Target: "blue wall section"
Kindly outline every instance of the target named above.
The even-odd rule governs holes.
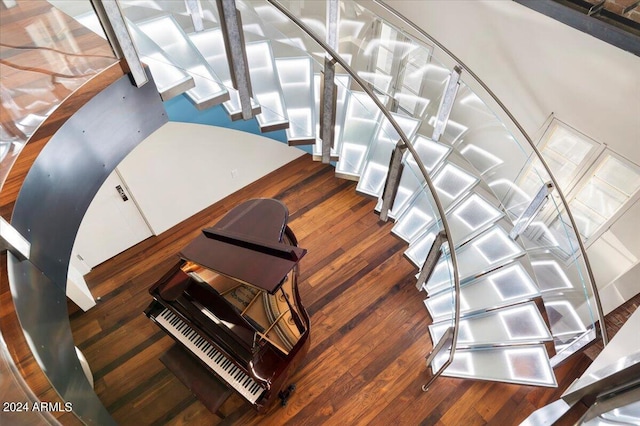
[[[219,105],[200,112],[183,94],[163,103],[164,104],[170,121],[203,124],[228,128],[261,135],[281,142],[286,143],[286,135],[284,130],[265,133],[262,134],[255,119],[245,121],[241,119],[236,121],[231,121],[223,107]]]
[[[286,132],[283,130],[261,133],[258,125],[256,119],[231,121],[224,108],[220,105],[213,107],[203,111],[199,111],[195,107],[183,94],[163,103],[170,121],[192,123],[223,127],[251,133],[270,138],[283,143],[287,143]],[[298,148],[303,150],[311,154],[312,146],[298,146]]]

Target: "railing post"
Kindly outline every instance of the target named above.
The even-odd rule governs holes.
[[[326,39],[328,45],[334,50],[338,51],[338,41],[340,10],[339,0],[327,0],[327,9],[326,26],[327,30]]]
[[[444,132],[450,115],[459,86],[460,75],[462,70],[459,66],[455,66],[453,71],[451,73],[439,107],[438,113],[434,127],[432,138],[434,141],[438,141]]]
[[[337,105],[337,87],[335,83],[335,60],[325,56],[323,78],[321,84],[320,119],[320,134],[319,136],[322,141],[322,163],[330,163],[331,154],[331,149],[334,145],[335,135],[336,113]]]
[[[554,189],[553,183],[547,181],[540,189],[534,197],[529,205],[516,221],[514,226],[509,235],[511,239],[515,240],[529,225],[546,203],[549,195]]]
[[[445,231],[440,231],[436,236],[417,279],[416,288],[420,291],[431,276],[442,254],[441,246],[448,240],[447,235]]]
[[[125,59],[128,70],[136,87],[141,87],[149,81],[139,57],[126,24],[117,0],[90,0],[93,7],[114,53],[118,59]]]
[[[382,205],[379,216],[381,220],[386,222],[399,188],[400,180],[404,167],[402,162],[406,147],[404,144],[398,143],[394,149],[391,156],[390,163],[383,191],[382,200]]]
[[[252,89],[245,46],[244,36],[240,13],[237,9],[234,0],[216,0],[220,19],[220,23],[227,55],[233,87],[238,91],[242,112],[242,119],[247,120],[253,117],[253,112],[251,104]]]
[[[185,0],[185,5],[190,16],[196,32],[200,32],[204,30],[204,27],[202,17],[202,10],[200,5],[199,0]]]

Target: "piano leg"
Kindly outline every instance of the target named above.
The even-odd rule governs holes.
[[[284,408],[287,404],[289,398],[296,388],[296,384],[291,384],[285,389],[279,392],[278,396],[281,400],[281,404]]]

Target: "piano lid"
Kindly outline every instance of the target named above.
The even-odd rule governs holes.
[[[203,235],[199,236],[181,251],[181,257],[244,283],[260,288],[272,294],[277,291],[288,274],[306,253],[305,249],[281,243],[283,233],[287,223],[288,213],[286,206],[278,200],[268,199],[258,199],[245,202],[237,206],[214,226],[203,230]]]

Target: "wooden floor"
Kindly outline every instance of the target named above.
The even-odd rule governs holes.
[[[442,378],[425,394],[420,389],[426,378],[424,358],[432,346],[426,330],[430,320],[414,284],[414,268],[402,256],[403,243],[389,234],[391,224],[381,223],[373,212],[374,202],[356,195],[354,183],[335,178],[331,167],[312,162],[309,156],[304,156],[214,205],[157,237],[153,237],[97,267],[89,276],[89,285],[101,301],[87,314],[70,305],[74,338],[93,370],[96,392],[116,420],[122,425],[185,424],[293,425],[338,424],[342,425],[369,424],[516,425],[537,408],[557,399],[561,393],[589,364],[584,355],[557,370],[559,389],[550,389]],[[213,223],[238,202],[255,197],[272,197],[284,201],[290,210],[290,225],[298,237],[300,246],[310,251],[302,261],[300,287],[303,301],[311,316],[311,349],[301,368],[293,377],[297,389],[287,407],[275,407],[265,415],[258,415],[234,396],[221,409],[227,417],[223,421],[207,411],[157,359],[173,344],[142,312],[151,299],[146,290],[175,259],[175,254],[204,227]],[[586,408],[577,407],[574,421]]]

